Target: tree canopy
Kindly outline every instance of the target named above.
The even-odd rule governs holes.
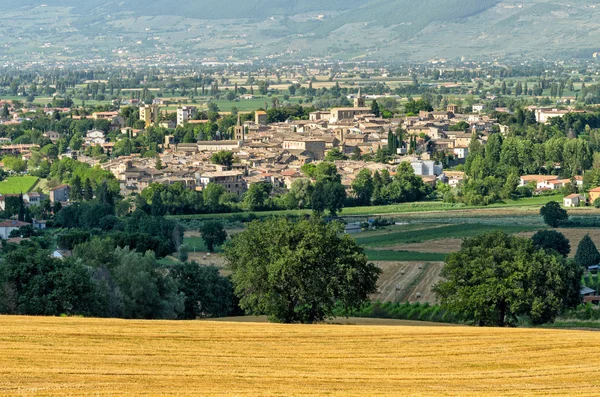
[[[502,232],[491,232],[464,241],[460,251],[449,255],[441,274],[444,279],[433,288],[443,307],[472,319],[479,326],[495,326],[516,325],[518,316],[527,316],[534,324],[551,323],[566,305],[576,304],[581,274],[566,264],[565,259],[554,253],[548,253],[535,247],[530,239],[510,236]]]
[[[558,202],[553,201],[549,202],[540,209],[540,214],[543,218],[545,223],[550,226],[555,228],[559,226],[562,221],[568,220],[568,215],[567,211],[562,208]]]
[[[564,257],[566,258],[571,251],[571,247],[569,241],[562,233],[551,230],[541,230],[532,236],[532,240],[534,245],[539,248],[547,250],[554,250]]]
[[[227,239],[227,233],[224,228],[222,223],[218,221],[214,221],[210,220],[203,223],[200,228],[200,232],[203,240],[209,252],[214,252],[214,248],[217,246],[221,246]]]
[[[287,323],[312,323],[332,316],[334,307],[340,306],[346,314],[360,307],[377,288],[377,281],[380,270],[368,261],[366,256],[353,239],[346,235],[340,236],[340,225],[336,223],[327,223],[318,218],[294,222],[287,219],[272,219],[252,222],[245,231],[233,237],[232,241],[225,246],[224,253],[228,265],[233,272],[232,279],[236,294],[240,299],[240,305],[247,313],[267,314],[271,321]]]

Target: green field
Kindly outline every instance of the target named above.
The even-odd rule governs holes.
[[[208,250],[202,238],[200,237],[185,237],[183,241],[183,245],[187,246],[189,252],[208,252]],[[221,252],[221,247],[215,247],[215,252]]]
[[[14,194],[27,193],[34,187],[37,182],[39,178],[31,176],[20,176],[18,177],[10,177],[1,182],[0,183],[0,194]]]
[[[509,234],[512,234],[539,229],[535,226],[517,225],[495,225],[473,224],[458,224],[420,230],[404,231],[405,230],[383,234],[374,235],[366,237],[360,237],[356,239],[358,244],[369,247],[382,247],[400,244],[418,243],[422,242],[447,238],[461,238],[472,237],[488,231],[499,230]]]
[[[365,250],[365,253],[370,261],[393,261],[404,262],[408,261],[441,262],[445,260],[446,254],[438,253],[429,253],[401,251],[381,250]]]
[[[461,210],[474,210],[499,208],[540,207],[551,201],[557,201],[562,202],[562,196],[558,195],[551,196],[541,196],[516,200],[506,200],[505,202],[493,204],[485,207],[479,206],[467,206],[463,204],[454,204],[435,201],[426,202],[406,203],[381,206],[352,207],[344,208],[339,216],[362,216],[385,215],[421,212],[431,212]],[[258,217],[281,216],[299,216],[312,214],[312,210],[286,210],[255,212],[212,214],[204,214],[173,216],[174,218],[183,219],[219,219],[253,215]]]

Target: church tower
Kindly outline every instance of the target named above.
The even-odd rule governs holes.
[[[245,139],[245,128],[241,123],[240,116],[238,113],[238,117],[237,124],[234,128],[234,130],[235,140],[242,141],[246,140]]]
[[[355,99],[354,97],[354,108],[358,108],[365,107],[365,98],[362,97],[361,92],[361,88],[359,87],[358,95]]]

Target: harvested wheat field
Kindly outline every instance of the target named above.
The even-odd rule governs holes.
[[[372,300],[377,300],[383,302],[425,302],[436,303],[435,294],[430,290],[434,285],[441,280],[440,273],[444,264],[443,262],[374,262],[383,272],[380,276],[378,283],[378,293],[371,296]]]
[[[136,321],[96,319],[12,317],[0,317],[0,395],[132,395],[247,396],[475,396],[496,395],[517,396],[540,395],[596,396],[600,390],[600,378],[593,363],[600,362],[600,350],[592,348],[600,343],[600,333],[528,329],[491,329],[460,327],[363,326],[341,325],[276,325],[259,323]]]
[[[574,257],[578,247],[579,243],[584,236],[588,234],[593,241],[597,247],[600,247],[600,230],[591,228],[558,228],[556,229],[551,229],[563,234],[569,241],[571,246],[571,252],[569,257]],[[518,235],[525,237],[529,237],[533,236],[536,232],[525,232]]]

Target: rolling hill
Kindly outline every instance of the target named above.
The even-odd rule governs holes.
[[[568,57],[575,53],[588,57],[600,47],[596,39],[600,31],[600,5],[591,0],[423,0],[419,2],[408,0],[224,0],[217,2],[206,0],[179,0],[175,6],[166,0],[88,0],[84,1],[68,0],[22,0],[15,6],[14,1],[0,0],[0,6],[4,11],[0,18],[0,59],[20,59],[79,60],[92,58],[133,60],[165,55],[182,60],[215,59],[249,59],[255,57],[273,56],[288,59],[319,57],[346,60],[358,59],[413,60],[466,57],[478,59],[493,57]]]

